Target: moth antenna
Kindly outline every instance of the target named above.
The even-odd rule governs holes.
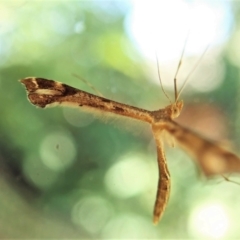
[[[235,184],[240,185],[240,183],[229,179],[230,178],[222,174],[221,175],[224,179],[225,181],[230,182]]]
[[[86,80],[82,77],[76,74],[72,74],[73,76],[77,78],[83,82],[94,91],[98,94],[96,95],[102,96],[100,97],[104,97],[102,93],[98,90],[93,85],[89,83],[90,82]]]
[[[200,63],[208,49],[210,45],[211,44],[208,44],[203,53],[197,62],[188,75],[185,80],[181,88],[180,89],[179,93],[178,93],[176,101],[180,98],[179,97],[187,83],[190,77],[196,69]]]
[[[182,64],[182,61],[183,57],[186,47],[187,42],[189,37],[190,31],[191,30],[189,30],[185,40],[181,55],[178,65],[174,78],[174,87],[175,97],[175,101],[176,103],[179,97],[179,95],[177,91],[177,75],[179,71]]]
[[[160,82],[161,88],[164,94],[170,102],[171,105],[172,103],[169,97],[165,91],[163,87],[163,86],[160,74],[160,69],[158,57],[156,52],[157,69],[158,75],[158,77]]]

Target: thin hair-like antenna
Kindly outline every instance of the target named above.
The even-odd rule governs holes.
[[[175,103],[177,100],[179,95],[177,91],[177,75],[180,69],[182,62],[183,57],[186,47],[186,46],[190,32],[190,30],[189,30],[185,40],[183,48],[180,59],[178,65],[174,78],[174,85],[175,99]]]
[[[98,94],[99,96],[104,97],[102,93],[98,90],[91,84],[86,80],[82,77],[76,74],[72,74],[73,76],[79,79],[83,82]]]
[[[236,181],[229,179],[230,178],[222,174],[220,175],[223,177],[225,181],[237,184],[238,185],[240,185],[240,183]]]
[[[203,58],[208,49],[210,45],[211,44],[208,44],[203,53],[195,65],[189,73],[184,82],[181,88],[180,89],[180,90],[177,97],[176,102],[179,98],[179,97],[187,83],[190,77],[196,69]]]
[[[156,56],[157,66],[158,76],[162,90],[164,94],[170,102],[172,105],[172,103],[169,97],[165,91],[163,87],[163,86],[160,74],[160,69],[159,62],[157,54],[157,53],[156,51]]]

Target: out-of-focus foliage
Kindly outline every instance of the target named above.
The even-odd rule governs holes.
[[[172,178],[172,190],[168,207],[160,224],[156,228],[151,222],[157,182],[157,168],[155,146],[148,126],[137,126],[129,120],[103,117],[99,120],[89,113],[83,113],[77,110],[56,108],[42,110],[30,105],[26,98],[26,92],[17,80],[30,76],[36,76],[57,80],[90,92],[94,91],[71,74],[78,74],[89,81],[108,98],[135,106],[152,110],[157,107],[163,107],[167,102],[158,84],[150,81],[143,58],[126,33],[125,24],[132,2],[124,1],[26,1],[0,1],[0,8],[0,147],[1,185],[0,206],[0,238],[146,238],[200,238],[204,236],[199,227],[211,215],[217,216],[212,223],[208,237],[219,229],[226,229],[220,237],[233,238],[240,238],[238,218],[240,211],[240,186],[225,182],[203,182],[190,159],[180,150],[167,148],[167,156]],[[233,52],[237,50],[236,40],[239,26],[236,21],[231,45],[227,45],[218,60],[224,69],[222,84],[212,91],[183,96],[188,103],[181,119],[184,124],[219,140],[234,139],[233,143],[237,146],[239,123],[239,65],[233,63]],[[204,67],[196,74],[197,82],[206,77]],[[234,3],[236,20],[238,17],[238,3]]]

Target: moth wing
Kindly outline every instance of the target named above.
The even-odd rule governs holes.
[[[164,129],[175,138],[177,143],[187,152],[193,157],[204,173],[207,176],[222,174],[235,173],[240,172],[240,158],[217,144],[205,139],[196,133],[188,129],[181,126],[173,121],[169,121],[164,124]]]

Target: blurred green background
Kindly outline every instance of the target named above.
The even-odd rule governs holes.
[[[31,75],[56,80],[95,94],[92,89],[71,74],[77,74],[85,78],[108,98],[152,111],[170,104],[161,91],[157,77],[155,54],[157,52],[160,62],[161,73],[166,91],[173,99],[173,78],[187,32],[190,31],[189,39],[179,81],[179,87],[210,42],[210,46],[181,97],[185,102],[185,107],[178,122],[212,139],[224,142],[238,152],[240,127],[239,76],[240,59],[239,18],[239,2],[235,1],[84,1],[17,1],[0,1],[0,127],[1,131],[0,144],[0,238],[42,238],[115,239],[149,238],[164,239],[240,239],[239,217],[240,213],[240,186],[220,179],[206,180],[196,168],[191,159],[177,147],[173,148],[166,146],[167,158],[172,178],[172,189],[169,203],[162,219],[156,227],[152,223],[152,212],[155,199],[158,175],[155,146],[149,127],[129,120],[110,117],[103,114],[100,119],[89,113],[84,113],[75,109],[61,108],[37,109],[28,102],[24,88],[17,80]]]

